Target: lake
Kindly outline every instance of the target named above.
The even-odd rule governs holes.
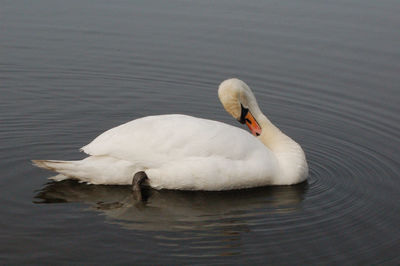
[[[225,1],[86,1],[7,1],[2,1],[0,13],[0,186],[0,260],[2,264],[215,264],[283,264],[302,265],[325,264],[375,264],[398,265],[400,261],[400,6],[399,0],[301,1]],[[253,89],[261,109],[278,127],[303,146],[310,168],[308,182],[293,186],[283,186],[221,192],[149,190],[146,203],[134,200],[129,186],[97,186],[68,181],[57,183],[48,180],[52,173],[32,166],[30,159],[80,159],[86,157],[78,150],[107,129],[143,116],[171,113],[180,113],[219,121],[245,128],[225,112],[217,97],[219,82],[232,77],[240,78]]]

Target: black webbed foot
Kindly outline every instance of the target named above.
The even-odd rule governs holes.
[[[144,186],[148,178],[145,172],[143,171],[139,171],[141,172],[138,172],[134,175],[132,183],[132,187],[134,198],[139,201],[144,201],[145,199],[145,198]]]

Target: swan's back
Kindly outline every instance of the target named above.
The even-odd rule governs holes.
[[[155,157],[170,157],[175,158],[192,156],[205,157],[213,155],[235,160],[241,160],[251,155],[251,151],[265,151],[266,147],[258,140],[244,130],[220,122],[183,115],[161,115],[159,116],[150,116],[134,120],[111,129],[100,135],[90,143],[82,148],[84,152],[90,155],[106,155],[123,159],[129,158],[133,160],[142,160],[148,156]]]

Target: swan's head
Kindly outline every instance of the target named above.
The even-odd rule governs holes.
[[[218,91],[218,96],[226,111],[232,115],[236,119],[241,123],[247,125],[254,136],[259,136],[262,130],[259,121],[257,121],[257,116],[259,116],[261,112],[258,106],[254,95],[248,85],[242,81],[236,78],[232,78],[224,81],[220,84]]]

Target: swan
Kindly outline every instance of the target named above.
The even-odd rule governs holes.
[[[218,89],[218,96],[225,110],[241,123],[247,125],[251,134],[245,130],[220,122],[184,115],[174,114],[142,117],[113,128],[101,134],[80,150],[89,155],[82,160],[72,161],[46,160],[32,160],[33,164],[39,167],[60,173],[50,179],[57,181],[73,179],[92,184],[123,185],[133,185],[133,190],[138,190],[144,185],[157,189],[198,190],[217,191],[247,188],[270,185],[291,185],[305,181],[309,173],[305,154],[300,145],[281,131],[261,112],[254,95],[248,85],[239,79],[233,78],[222,82]]]

